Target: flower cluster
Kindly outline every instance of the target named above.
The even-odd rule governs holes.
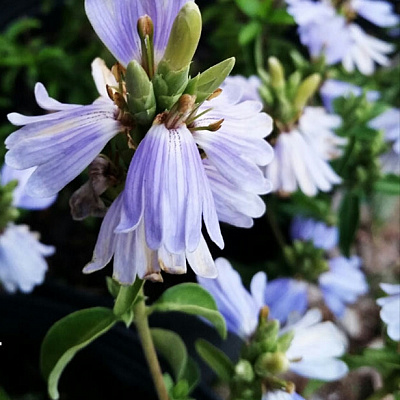
[[[369,75],[375,71],[375,63],[386,66],[390,62],[388,56],[394,49],[392,45],[368,34],[357,24],[352,21],[358,15],[380,27],[391,27],[399,23],[399,19],[390,3],[385,1],[361,0],[352,0],[340,2],[340,9],[335,9],[334,1],[286,0],[288,7],[288,11],[294,18],[299,27],[299,34],[301,42],[308,48],[312,57],[325,56],[327,64],[342,62],[343,66],[348,72],[352,72],[357,68],[362,74]]]

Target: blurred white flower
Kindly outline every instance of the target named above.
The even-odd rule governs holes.
[[[377,299],[377,304],[382,307],[380,314],[382,321],[387,324],[387,331],[388,335],[392,340],[396,341],[400,341],[400,284],[395,284],[381,283],[380,286],[382,290],[388,294],[388,296]]]

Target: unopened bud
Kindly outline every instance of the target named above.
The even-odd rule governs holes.
[[[249,361],[241,359],[236,365],[235,368],[235,377],[245,382],[251,382],[253,381],[255,376],[252,365]]]
[[[320,84],[321,80],[321,75],[314,73],[305,79],[300,85],[297,90],[294,100],[294,106],[297,111],[301,111],[305,106],[309,100],[316,92]]]
[[[283,89],[285,85],[285,79],[284,70],[282,65],[279,60],[275,57],[270,57],[268,60],[269,74],[271,77],[271,86],[276,89]]]
[[[166,49],[162,61],[168,64],[171,70],[178,71],[187,67],[190,63],[197,48],[201,33],[202,23],[200,10],[194,2],[187,2],[181,9],[174,21]]]
[[[144,15],[138,19],[137,25],[137,29],[139,36],[142,40],[146,40],[146,36],[152,40],[153,39],[154,31],[154,27],[152,19],[147,15]]]
[[[278,374],[288,371],[290,363],[285,354],[281,352],[276,352],[274,353],[265,353],[260,356],[257,360],[255,364],[255,372],[261,376],[265,376]]]
[[[290,331],[286,333],[279,337],[277,342],[278,348],[279,351],[285,353],[289,348],[291,344],[294,337],[294,331]]]

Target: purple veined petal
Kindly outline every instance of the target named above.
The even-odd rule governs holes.
[[[240,150],[233,146],[226,146],[223,141],[210,141],[206,134],[199,131],[197,131],[193,134],[197,144],[205,151],[210,162],[228,181],[244,190],[260,194],[268,192],[268,187],[265,179],[259,167],[251,160],[240,155]]]
[[[222,85],[223,91],[227,87],[233,86],[237,86],[242,92],[240,99],[242,101],[248,100],[261,101],[261,98],[258,91],[261,85],[261,79],[257,76],[254,75],[247,78],[240,75],[234,76],[228,76]]]
[[[198,247],[195,251],[191,252],[186,251],[186,257],[191,267],[195,273],[198,277],[209,278],[216,278],[218,275],[218,271],[205,240],[203,236],[201,236],[200,241]]]
[[[147,279],[158,282],[162,281],[160,266],[158,260],[156,251],[149,249],[146,243],[145,235],[144,222],[142,221],[135,230],[125,233],[116,233],[116,242],[114,258],[113,278],[123,284],[133,284],[137,276],[141,279]]]
[[[76,108],[81,106],[80,105],[74,104],[68,104],[62,103],[50,97],[45,87],[41,82],[36,83],[34,91],[37,104],[43,109],[50,111],[64,111]]]
[[[250,284],[250,292],[259,309],[266,305],[265,300],[265,293],[267,289],[267,276],[265,272],[259,271],[261,272],[256,273],[253,277]]]
[[[243,286],[241,280],[240,275],[235,271],[227,260],[219,257],[215,262],[218,270],[218,278],[214,279],[209,279],[197,277],[199,283],[212,294],[216,301],[219,310],[226,320],[228,329],[232,332],[245,339],[253,333],[257,325],[259,308],[258,310],[255,303],[251,296]]]
[[[106,85],[113,87],[118,87],[118,84],[114,76],[111,71],[107,67],[103,59],[97,57],[91,64],[92,72],[93,79],[99,94],[104,98],[108,100],[109,97],[107,92]]]
[[[247,228],[253,226],[253,219],[262,216],[266,209],[265,204],[261,198],[256,194],[244,191],[233,185],[219,174],[217,170],[205,160],[202,161],[205,169],[213,196],[219,220],[235,226]]]
[[[114,231],[119,222],[120,215],[122,207],[122,194],[120,194],[114,201],[108,210],[103,220],[98,237],[91,262],[86,265],[83,270],[83,273],[91,273],[99,270],[105,267],[110,262],[115,250],[115,246],[116,236]]]
[[[24,169],[38,165],[38,167],[32,175],[26,186],[27,193],[33,196],[42,197],[48,197],[56,193],[83,171],[100,152],[109,140],[119,132],[121,128],[120,123],[114,119],[114,110],[109,108],[96,106],[84,106],[77,110],[73,110],[61,116],[59,120],[27,125],[10,136],[9,150],[6,156],[6,163],[15,169]],[[16,142],[17,138],[21,141]]]
[[[108,0],[101,1],[93,0],[85,0],[85,7],[86,13],[95,31],[99,37],[114,56],[122,65],[127,66],[128,63],[133,60],[140,62],[141,56],[140,40],[137,30],[137,22],[140,17],[148,14],[154,22],[154,38],[155,60],[157,64],[160,60],[165,50],[174,19],[182,7],[188,0],[165,0],[161,1],[153,0],[139,0],[135,2],[128,0],[122,0],[115,2]]]

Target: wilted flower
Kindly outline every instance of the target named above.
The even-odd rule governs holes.
[[[132,283],[137,273],[140,278],[161,280],[160,271],[164,270],[171,273],[186,273],[186,257],[194,271],[201,276],[215,277],[217,272],[201,231],[202,219],[210,237],[219,247],[223,245],[218,219],[240,226],[251,226],[253,217],[261,215],[266,210],[257,195],[270,191],[270,185],[263,175],[260,166],[265,166],[273,156],[273,150],[263,138],[272,131],[272,120],[266,114],[261,112],[262,104],[254,101],[241,101],[240,87],[225,85],[221,95],[203,103],[198,110],[199,117],[192,120],[184,118],[174,123],[175,113],[171,113],[159,116],[136,150],[130,166],[124,191],[111,207],[103,222],[92,262],[86,266],[84,272],[90,272],[103,268],[114,254],[114,277],[122,283]],[[181,100],[181,107],[189,107],[186,112],[188,116],[193,113],[190,97],[184,96]]]
[[[290,323],[281,330],[281,335],[289,331],[294,331],[294,336],[286,353],[286,357],[289,361],[289,369],[302,376],[324,380],[333,380],[338,379],[347,373],[347,366],[343,361],[336,359],[346,352],[347,342],[345,337],[332,322],[321,322],[322,316],[318,310],[314,309],[309,311],[295,323]],[[243,286],[239,274],[235,271],[227,260],[220,258],[215,261],[220,273],[218,278],[214,280],[198,277],[198,282],[214,296],[219,310],[226,319],[228,329],[248,342],[257,327],[260,310],[266,304],[261,302],[265,293],[261,285],[255,284],[254,277],[251,286],[251,295]]]
[[[10,223],[0,234],[0,281],[7,291],[13,293],[18,290],[26,293],[32,291],[34,286],[42,283],[47,269],[47,264],[44,257],[52,255],[55,250],[53,246],[48,246],[43,244],[38,241],[38,235],[29,231],[29,227],[25,225],[17,225]]]
[[[388,294],[388,296],[377,299],[377,304],[382,307],[380,314],[382,321],[387,324],[387,331],[388,335],[392,340],[396,341],[400,341],[400,284],[395,284],[381,283],[380,286],[382,290]]]
[[[341,154],[340,145],[344,144],[346,140],[335,135],[332,131],[341,124],[341,119],[337,116],[327,114],[321,107],[306,107],[299,120],[298,125],[289,130],[281,132],[277,138],[274,146],[275,157],[266,170],[266,176],[272,182],[273,190],[285,193],[291,193],[299,189],[309,196],[317,195],[318,190],[325,191],[330,191],[334,185],[341,182],[340,178],[331,167],[327,161],[337,157]]]
[[[351,73],[356,68],[365,75],[371,75],[374,71],[374,63],[387,66],[389,62],[387,55],[393,51],[394,46],[368,34],[356,24],[352,22],[357,13],[374,24],[383,27],[393,26],[399,21],[390,4],[384,1],[352,0],[342,4],[341,14],[336,10],[331,2],[316,2],[309,0],[286,0],[288,4],[288,11],[294,18],[299,26],[299,33],[301,42],[308,47],[310,52],[313,57],[324,55],[328,64],[334,64],[341,61],[345,69]]]

